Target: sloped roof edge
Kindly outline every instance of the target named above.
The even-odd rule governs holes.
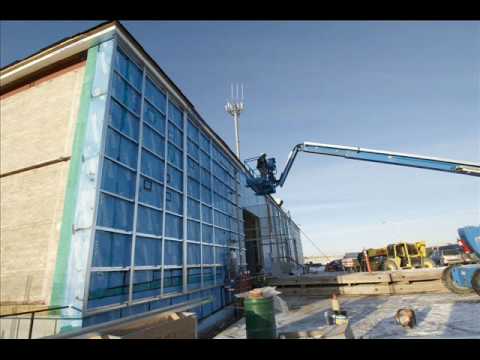
[[[208,124],[198,112],[195,107],[163,70],[126,28],[117,19],[103,22],[96,26],[85,31],[60,40],[48,46],[41,49],[25,58],[13,62],[0,69],[0,86],[4,86],[21,78],[25,77],[43,67],[77,53],[83,51],[109,37],[117,31],[133,45],[141,54],[144,59],[165,79],[168,84],[187,106],[189,111],[194,114],[201,124],[215,139],[228,154],[231,159],[247,173],[249,172],[246,167],[225,142]],[[285,212],[270,195],[266,195],[274,206]]]
[[[111,36],[115,30],[117,23],[116,21],[108,21],[100,24],[81,33],[60,40],[48,46],[43,48],[31,55],[23,59],[15,61],[0,69],[0,84],[4,86],[14,81],[25,77],[39,69],[44,67],[50,64],[64,59],[69,56],[80,52],[93,46],[103,38]]]

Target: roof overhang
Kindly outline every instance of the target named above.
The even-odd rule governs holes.
[[[27,58],[0,70],[0,86],[6,86],[18,80],[26,77],[44,68],[77,54],[87,50],[91,47],[104,41],[112,37],[116,29],[116,22],[110,22],[101,25],[84,33],[72,37],[39,52]]]

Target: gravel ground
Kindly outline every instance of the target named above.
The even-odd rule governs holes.
[[[477,294],[462,296],[451,293],[434,294],[395,295],[385,296],[343,296],[339,298],[343,309],[347,311],[353,333],[356,338],[476,338],[480,338],[480,298]],[[277,332],[307,330],[326,325],[324,312],[330,308],[330,299],[291,296],[282,298],[288,303],[289,312],[277,313]],[[406,329],[394,323],[394,316],[397,310],[403,307],[410,307],[416,311],[417,325],[412,329]],[[241,320],[219,334],[214,338],[245,338],[245,320]]]

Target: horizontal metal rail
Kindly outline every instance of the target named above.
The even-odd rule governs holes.
[[[35,314],[37,313],[51,311],[59,310],[69,308],[76,310],[80,312],[81,312],[81,310],[69,305],[65,306],[57,306],[49,307],[41,309],[28,311],[12,313],[8,314],[0,315],[0,318],[4,318],[8,317],[24,315],[30,314],[30,318],[29,331],[28,339],[32,339],[34,321],[35,319]]]
[[[57,159],[55,159],[47,161],[30,166],[23,168],[14,170],[1,174],[0,173],[0,178],[32,170],[42,167],[52,165],[61,162],[69,161],[71,158],[71,156],[68,156],[64,157],[60,157]]]
[[[67,305],[65,306],[59,306],[49,307],[41,309],[28,311],[12,313],[1,315],[0,314],[0,318],[14,316],[29,314],[34,313],[50,311],[58,310],[62,309],[71,308],[81,312],[81,310],[71,306]]]
[[[68,332],[62,334],[45,337],[44,339],[62,339],[78,337],[84,335],[91,333],[98,332],[105,328],[112,326],[118,325],[132,321],[150,317],[156,315],[163,313],[174,312],[179,312],[194,308],[206,304],[211,303],[213,300],[212,296],[208,298],[177,304],[164,308],[153,311],[143,313],[126,317],[111,321]]]

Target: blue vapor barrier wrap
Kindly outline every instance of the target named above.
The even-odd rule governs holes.
[[[131,308],[141,313],[206,296],[214,296],[214,303],[193,309],[202,319],[225,304],[225,286],[228,282],[229,267],[236,266],[237,273],[244,263],[229,264],[227,258],[231,251],[244,255],[243,215],[240,206],[241,189],[239,171],[224,152],[210,138],[190,115],[125,46],[120,40],[113,54],[113,66],[111,72],[111,87],[103,141],[104,147],[96,213],[95,231],[88,275],[86,325],[126,316]],[[239,255],[243,262],[246,256]]]
[[[78,309],[84,309],[84,303],[89,253],[92,242],[92,229],[94,225],[94,220],[97,186],[99,182],[99,164],[101,157],[102,134],[104,127],[106,110],[108,99],[109,81],[113,50],[115,41],[111,39],[98,45],[96,65],[91,90],[85,137],[82,149],[81,162],[79,174],[78,193],[72,230],[71,244],[68,263],[64,301],[67,304]],[[66,319],[59,322],[62,330],[82,326],[82,320],[71,320]],[[115,254],[111,259],[111,263],[126,261],[120,250],[117,254],[114,250],[107,250]],[[109,240],[116,249],[122,249],[123,242],[118,238]],[[77,311],[68,308],[63,315],[78,315]],[[101,252],[105,257],[105,248]]]

